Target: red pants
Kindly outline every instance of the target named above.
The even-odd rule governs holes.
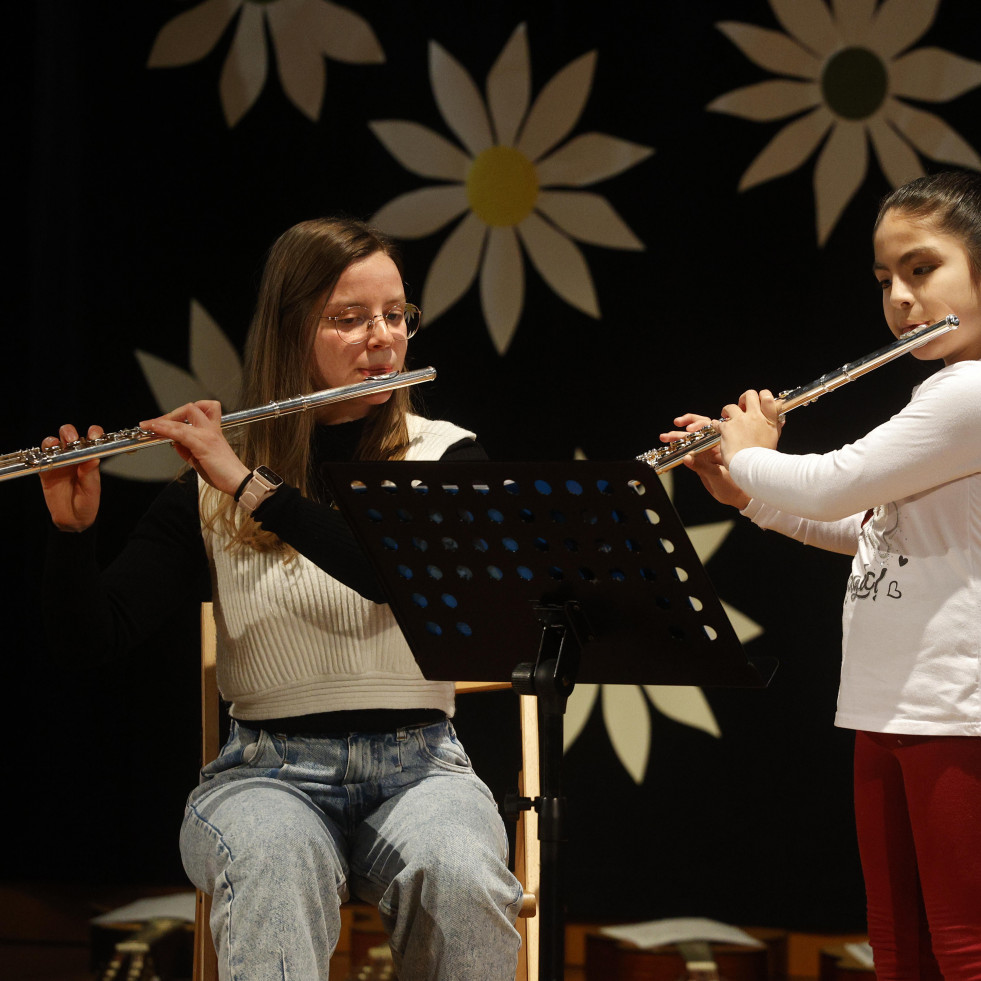
[[[855,748],[855,809],[860,853],[867,894],[869,938],[874,951],[877,981],[978,981],[981,977],[981,738],[948,736],[932,737],[857,732]]]

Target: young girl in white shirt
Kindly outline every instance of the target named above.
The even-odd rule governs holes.
[[[981,360],[981,174],[954,172],[916,179],[883,200],[874,228],[874,274],[880,285],[886,322],[895,336],[955,314],[960,326],[913,351],[918,360],[943,360],[943,367],[917,387],[907,407],[857,441],[827,454],[793,455],[775,450],[782,426],[778,402],[770,391],[747,391],[715,421],[689,413],[674,420],[679,429],[660,438],[671,441],[710,422],[722,435],[716,448],[685,458],[717,500],[735,506],[756,523],[812,545],[854,555],[843,611],[843,656],[836,725],[855,730],[855,812],[877,979],[981,979]]]

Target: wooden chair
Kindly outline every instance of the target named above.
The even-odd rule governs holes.
[[[521,936],[522,944],[515,981],[539,981],[539,922],[536,916],[540,883],[540,856],[537,838],[537,812],[532,809],[518,813],[515,841],[515,874],[524,887],[524,897],[516,926]],[[220,749],[220,700],[216,677],[216,631],[212,603],[204,603],[201,612],[201,677],[202,761],[214,760]],[[519,783],[519,794],[534,800],[540,793],[537,701],[532,697],[519,695],[522,755],[522,770]],[[194,940],[193,981],[218,981],[217,959],[209,927],[211,896],[197,889]],[[458,682],[456,688],[458,694],[511,688],[508,683]]]

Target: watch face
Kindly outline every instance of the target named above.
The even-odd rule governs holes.
[[[264,465],[260,465],[255,472],[274,485],[280,485],[283,481],[281,477],[280,477]]]

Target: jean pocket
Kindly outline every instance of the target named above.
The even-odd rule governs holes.
[[[427,762],[444,769],[459,772],[472,772],[471,762],[462,744],[457,737],[451,723],[439,723],[437,724],[420,728],[411,732],[414,737],[421,757]]]
[[[252,769],[268,765],[267,758],[270,752],[281,757],[277,752],[272,739],[264,730],[256,730],[233,724],[229,738],[214,761],[205,766],[202,772],[204,776],[209,777],[238,769]]]

